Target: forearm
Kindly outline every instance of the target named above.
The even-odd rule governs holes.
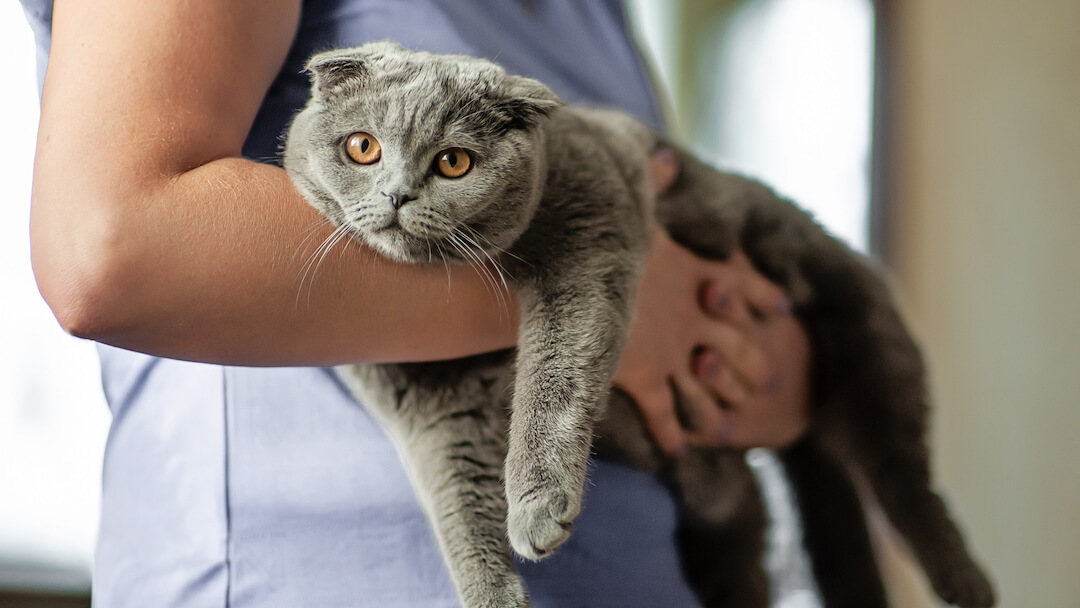
[[[71,333],[123,347],[170,357],[237,364],[260,365],[332,364],[347,361],[412,360],[454,357],[507,346],[515,341],[517,310],[511,298],[503,310],[498,299],[471,268],[397,264],[344,240],[327,252],[321,248],[332,228],[299,198],[282,169],[237,159],[220,159],[165,181],[152,191],[133,195],[124,203],[83,201],[82,220],[62,219],[72,211],[68,205],[35,205],[33,221],[34,262],[43,292]],[[48,242],[58,238],[82,242],[77,245]],[[51,194],[55,199],[72,200],[74,195]],[[102,225],[87,230],[86,221]],[[69,225],[70,235],[57,227]]]
[[[282,169],[236,158],[266,91],[282,65],[299,20],[298,0],[164,0],[147,4],[138,0],[103,0],[99,3],[57,0],[54,11],[52,48],[44,92],[33,188],[31,242],[35,274],[42,293],[65,329],[77,335],[157,355],[235,364],[290,365],[454,357],[510,345],[514,340],[517,308],[511,303],[505,313],[472,269],[396,265],[346,242],[325,254],[319,247],[332,231],[295,191]]]

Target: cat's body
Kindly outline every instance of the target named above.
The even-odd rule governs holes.
[[[657,203],[657,216],[676,240],[703,257],[724,259],[738,246],[764,275],[785,288],[794,300],[795,313],[809,334],[812,347],[812,426],[807,436],[781,457],[794,474],[801,509],[815,509],[818,520],[806,518],[807,536],[815,534],[814,526],[832,524],[836,537],[818,543],[815,568],[819,581],[835,588],[821,590],[831,606],[885,606],[880,581],[867,581],[867,562],[873,561],[860,513],[847,513],[851,529],[844,531],[826,510],[843,506],[843,501],[814,507],[815,483],[852,494],[851,481],[867,489],[908,544],[940,597],[961,606],[987,606],[995,601],[989,581],[972,560],[941,498],[932,489],[926,434],[929,412],[926,374],[920,351],[908,332],[878,271],[815,223],[810,216],[760,183],[714,170],[687,154],[680,154],[680,177]],[[656,451],[633,415],[634,407],[624,398],[614,398],[598,432],[598,450],[637,467],[663,473],[681,492],[684,505],[681,538],[691,580],[712,606],[749,605],[720,601],[727,598],[755,598],[750,605],[764,605],[759,580],[751,587],[717,575],[713,566],[694,572],[694,564],[721,560],[753,583],[755,568],[706,544],[710,538],[743,544],[725,551],[759,553],[765,524],[754,484],[740,452],[695,449],[685,460],[667,461]],[[853,555],[824,557],[827,543],[844,547]],[[832,562],[832,573],[819,568],[824,560]],[[746,535],[746,527],[760,527],[757,535]]]
[[[646,174],[648,155],[660,142],[645,126],[617,112],[565,107],[540,83],[511,75],[480,59],[409,52],[387,42],[320,54],[308,65],[314,75],[313,99],[293,123],[286,149],[286,168],[308,200],[342,230],[391,257],[411,263],[464,263],[503,268],[522,302],[518,349],[445,362],[342,366],[340,376],[395,440],[466,608],[529,605],[514,571],[506,536],[517,553],[536,560],[557,548],[568,536],[578,509],[595,425],[600,421],[600,449],[635,466],[667,474],[683,498],[688,573],[708,605],[763,606],[760,568],[762,508],[744,463],[737,453],[696,451],[680,461],[665,461],[649,441],[631,404],[617,395],[607,416],[602,416],[629,321],[638,272],[653,215],[681,242],[702,255],[722,259],[741,246],[760,269],[791,292],[814,345],[816,397],[821,404],[811,443],[866,480],[887,513],[914,548],[939,593],[964,605],[989,605],[993,595],[937,497],[930,490],[924,436],[926,414],[921,360],[878,278],[852,254],[823,233],[809,218],[756,183],[714,172],[683,153],[680,178],[655,209]],[[727,546],[695,548],[693,538],[729,538],[732,529],[740,540]],[[743,566],[733,578],[730,562]]]

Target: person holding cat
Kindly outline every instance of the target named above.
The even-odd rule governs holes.
[[[330,233],[275,162],[280,134],[309,92],[302,66],[313,51],[391,37],[409,47],[493,57],[510,70],[543,80],[567,101],[620,106],[659,128],[660,113],[617,2],[373,0],[104,1],[22,0],[49,68],[44,83],[31,224],[33,262],[40,289],[67,332],[99,341],[105,389],[114,417],[105,460],[101,532],[94,574],[95,606],[454,605],[454,594],[391,444],[323,366],[354,361],[416,361],[457,357],[512,346],[516,339],[516,311],[505,307],[471,268],[395,264],[360,246],[327,242]],[[637,312],[615,381],[636,399],[660,447],[676,455],[690,443],[779,446],[792,442],[807,428],[807,339],[778,288],[753,271],[744,255],[723,264],[699,260],[656,230],[637,299]],[[535,606],[693,606],[675,557],[673,499],[655,479],[612,463],[596,461],[574,536],[556,556],[521,568]],[[689,430],[681,427],[670,386],[688,397]],[[669,180],[674,168],[662,155],[654,159],[656,187]]]

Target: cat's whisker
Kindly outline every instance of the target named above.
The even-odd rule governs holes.
[[[481,279],[481,281],[489,295],[498,296],[492,293],[492,279],[484,274],[484,270],[478,262],[475,256],[460,238],[460,237],[452,232],[446,234],[448,241],[460,255],[469,267],[475,271]]]
[[[532,268],[535,268],[522,258],[506,250],[491,243],[490,239],[469,226],[463,225],[462,227],[469,231],[474,237],[474,243],[478,239],[483,240],[487,247],[482,247],[476,242],[477,248],[482,251],[496,268],[499,273],[504,285],[509,290],[505,276],[509,276],[512,281],[516,282],[515,277],[497,260],[491,254],[489,250],[494,250],[500,255],[506,255],[515,259]]]
[[[436,248],[443,262],[447,275],[447,295],[449,301],[449,296],[451,288],[451,272],[449,262],[443,249],[437,245]]]
[[[483,272],[482,277],[492,285],[489,291],[493,291],[500,307],[500,311],[505,317],[509,318],[509,303],[506,296],[509,289],[501,268],[495,260],[471,237],[461,232],[455,231],[451,234],[455,234],[460,241],[465,241],[473,246],[468,248],[471,258],[476,262],[472,265]],[[498,275],[499,282],[481,256],[481,254],[494,266],[494,270]],[[499,290],[500,281],[503,289]]]
[[[332,226],[332,222],[327,217],[319,215],[321,216],[307,228],[294,254],[294,258],[300,254],[304,247],[317,233],[322,228],[325,226]]]
[[[452,230],[448,235],[455,246],[462,254],[466,259],[471,267],[477,272],[489,294],[498,299],[505,309],[505,304],[502,304],[503,294],[499,289],[494,277],[473,248],[468,246],[463,235]]]
[[[510,251],[492,244],[491,244],[489,240],[485,238],[485,242],[487,242],[490,248],[496,250],[500,255],[505,255],[514,259],[534,270],[535,270],[535,266],[530,262],[523,258],[515,254]],[[510,278],[513,278],[512,274]]]
[[[308,275],[316,259],[322,250],[334,237],[338,229],[335,229],[331,234],[326,237],[319,246],[312,251],[302,268],[298,290],[297,298],[299,301],[299,296]]]
[[[334,230],[312,253],[303,268],[298,287],[295,305],[299,308],[300,297],[303,291],[304,283],[308,282],[308,293],[309,303],[314,284],[315,275],[328,254],[339,242],[348,235],[348,227],[345,225],[341,225]]]
[[[348,229],[344,224],[332,233],[332,235],[325,241],[325,245],[321,248],[321,252],[311,269],[309,286],[309,299],[313,288],[316,274],[328,255],[348,234]]]
[[[503,275],[502,269],[495,259],[480,245],[474,237],[461,232],[461,237],[469,242],[473,246],[473,250],[483,255],[486,260],[490,262],[498,276],[503,286],[504,290],[508,291],[509,287]],[[466,226],[461,226],[472,232],[474,232]],[[483,264],[486,270],[489,267],[485,264]],[[477,260],[482,264],[482,260]]]
[[[342,236],[338,239],[338,243],[344,241],[345,245],[339,248],[339,259],[342,259],[347,251],[349,242],[352,238],[351,231],[347,231],[342,233]],[[333,245],[336,246],[337,242]]]
[[[438,226],[447,235],[448,239],[478,273],[488,290],[497,300],[503,314],[509,316],[509,303],[506,297],[509,287],[505,278],[503,269],[474,238],[460,229],[468,230],[472,235],[477,233],[465,224],[455,226],[443,212],[430,208],[423,216],[435,220],[441,220],[442,226]],[[498,279],[486,263],[484,258],[491,262],[498,274]],[[423,222],[422,225],[436,227],[432,224]],[[502,289],[498,286],[502,283]]]
[[[426,220],[420,220],[421,225],[430,231],[440,234],[444,234],[453,230],[452,224],[444,214],[438,212],[433,209],[428,209],[420,214]]]
[[[307,281],[308,275],[320,251],[333,236],[332,232],[322,243],[311,252],[301,269],[299,275],[299,280],[295,302],[295,306],[299,307],[300,299],[305,282]]]
[[[299,302],[299,297],[308,273],[315,258],[319,252],[333,236],[335,229],[309,256],[299,271],[299,281],[297,295],[297,305]],[[327,225],[333,225],[329,219],[324,218],[312,224],[298,246],[294,258],[302,251],[304,247],[317,232],[321,228]]]
[[[481,274],[482,269],[478,263],[475,255],[464,242],[456,232],[449,232],[447,235],[449,241],[471,267],[477,272],[490,295],[491,289],[488,278]]]
[[[503,287],[504,293],[509,292],[510,288],[506,279],[506,271],[493,256],[485,250],[481,250],[486,258],[488,259]]]
[[[345,240],[346,241],[345,245],[339,248],[339,260],[343,259],[348,249],[349,242],[353,240],[353,235],[349,234]]]
[[[493,250],[501,256],[507,256],[516,260],[528,267],[535,270],[535,266],[523,258],[507,250],[492,243],[489,238],[471,228],[466,226],[467,229],[477,238],[483,240],[487,247],[483,248],[487,254],[489,250]],[[516,281],[515,277],[500,264],[500,270],[506,273],[512,280]]]
[[[472,228],[464,224],[455,225],[444,213],[431,208],[424,216],[436,220],[441,220],[441,225],[435,225],[424,222],[423,225],[436,228],[457,240],[461,245],[459,249],[471,260],[477,265],[481,266],[491,281],[494,288],[498,289],[496,280],[481,257],[481,253],[495,268],[498,273],[498,277],[505,291],[510,291],[504,275],[505,271],[477,240],[480,235]],[[468,231],[464,233],[461,229]],[[485,238],[485,242],[490,242]]]
[[[509,293],[510,289],[506,276],[510,275],[511,280],[516,282],[516,280],[499,262],[489,251],[488,248],[481,247],[477,242],[477,238],[482,239],[490,245],[490,240],[483,236],[467,225],[461,226],[470,232],[473,236],[471,240],[478,250],[487,258],[497,275],[502,284],[504,291],[500,293],[500,302],[502,312],[505,318],[509,318],[510,315],[508,299],[503,295]],[[499,248],[491,245],[491,248],[499,251],[503,251]]]

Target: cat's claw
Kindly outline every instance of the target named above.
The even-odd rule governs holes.
[[[556,489],[538,489],[525,494],[526,498],[515,500],[511,499],[508,508],[508,517],[507,522],[509,539],[515,552],[526,559],[538,560],[550,554],[567,540],[573,528],[573,522],[580,510],[580,496]]]

